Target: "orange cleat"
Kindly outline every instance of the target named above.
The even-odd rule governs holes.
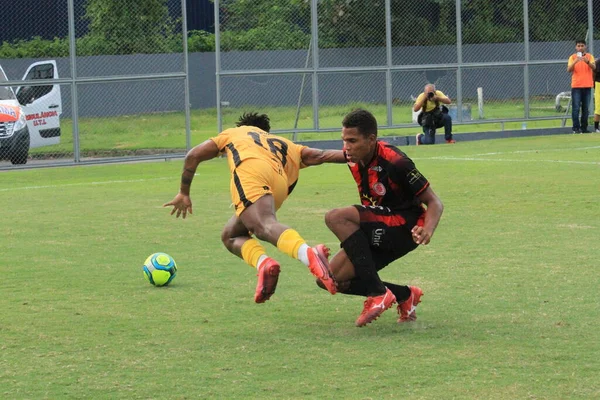
[[[456,140],[452,139],[449,139],[447,140],[446,141],[447,144],[452,144],[456,143]]]
[[[380,296],[367,297],[364,303],[364,307],[362,312],[357,319],[355,323],[356,327],[362,327],[375,320],[386,310],[390,308],[396,301],[394,294],[386,287],[386,292]]]
[[[274,294],[278,281],[278,277],[280,273],[280,266],[273,258],[267,258],[260,266],[257,273],[258,279],[254,299],[256,303],[263,303],[269,299]]]
[[[323,283],[325,287],[332,295],[337,293],[337,284],[333,275],[329,269],[328,257],[329,255],[329,250],[326,246],[321,244],[311,248],[308,251],[309,265],[309,269],[312,274]]]
[[[409,286],[411,293],[410,297],[402,303],[398,304],[397,308],[399,316],[398,323],[413,321],[417,320],[416,311],[416,306],[420,303],[420,299],[424,292],[418,287],[414,286]]]

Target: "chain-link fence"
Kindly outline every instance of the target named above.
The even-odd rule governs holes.
[[[216,56],[219,127],[230,125],[238,110],[251,108],[269,111],[278,132],[293,132],[296,139],[298,133],[337,130],[343,115],[354,107],[365,107],[374,112],[382,128],[414,128],[416,115],[412,111],[414,101],[428,83],[433,83],[453,100],[449,110],[456,124],[497,124],[502,130],[507,123],[525,127],[528,121],[546,121],[547,125],[560,127],[571,116],[567,114],[571,78],[566,69],[567,58],[575,51],[575,39],[588,39],[589,51],[593,53],[593,33],[594,17],[592,0],[569,2],[549,2],[542,0],[473,1],[469,0],[425,0],[417,2],[398,0],[355,1],[331,0],[244,2],[233,0],[215,0],[218,12]]]
[[[186,44],[183,39],[185,28],[185,1],[179,0],[62,0],[54,3],[47,13],[36,13],[37,19],[32,19],[30,9],[40,5],[26,0],[3,10],[3,20],[22,25],[18,38],[3,44],[0,66],[0,168],[5,169],[21,166],[54,165],[127,159],[133,157],[168,157],[174,154],[183,154],[189,146],[189,110],[186,99],[188,94]]]
[[[423,0],[415,3],[402,0],[271,0],[267,1],[215,0],[215,33],[186,30],[186,0],[59,0],[44,12],[35,0],[24,0],[3,11],[4,20],[19,26],[18,33],[0,46],[0,170],[22,166],[53,165],[181,156],[194,143],[233,123],[242,112],[252,110],[270,113],[275,131],[298,135],[337,131],[344,113],[357,106],[372,110],[383,129],[416,130],[412,105],[429,81],[452,98],[450,112],[456,125],[496,125],[546,122],[559,126],[568,120],[570,80],[565,61],[574,51],[575,39],[588,39],[588,51],[594,53],[594,22],[600,19],[592,1],[550,2],[543,0]]]

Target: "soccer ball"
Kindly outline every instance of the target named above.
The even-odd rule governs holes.
[[[166,253],[154,253],[148,257],[144,263],[143,268],[144,274],[150,283],[155,286],[163,286],[167,285],[175,278],[177,270],[177,266],[174,259]]]

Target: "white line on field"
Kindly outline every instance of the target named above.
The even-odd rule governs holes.
[[[589,146],[591,147],[570,148],[548,149],[542,150],[538,149],[526,150],[521,150],[506,152],[494,152],[486,153],[474,154],[471,156],[481,156],[494,155],[509,154],[532,153],[550,152],[563,151],[580,150],[599,149],[600,146]]]
[[[58,188],[74,186],[101,185],[107,184],[130,183],[145,182],[149,181],[168,180],[175,180],[178,178],[170,177],[159,177],[157,178],[140,179],[130,180],[113,180],[109,181],[89,182],[84,182],[68,184],[49,185],[31,186],[22,187],[6,188],[0,188],[0,192],[12,191],[21,190],[29,190],[51,188]]]
[[[434,160],[457,161],[474,161],[497,162],[510,162],[517,163],[528,162],[539,163],[543,162],[550,163],[579,164],[586,165],[600,165],[600,162],[588,161],[582,161],[560,160],[534,160],[512,159],[495,159],[487,158],[465,157],[452,157],[442,156],[440,157],[436,157],[414,158],[416,160]]]

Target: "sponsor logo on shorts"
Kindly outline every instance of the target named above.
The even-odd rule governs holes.
[[[382,238],[385,233],[385,229],[381,228],[377,228],[372,231],[372,245],[375,246],[380,246],[382,241]]]

